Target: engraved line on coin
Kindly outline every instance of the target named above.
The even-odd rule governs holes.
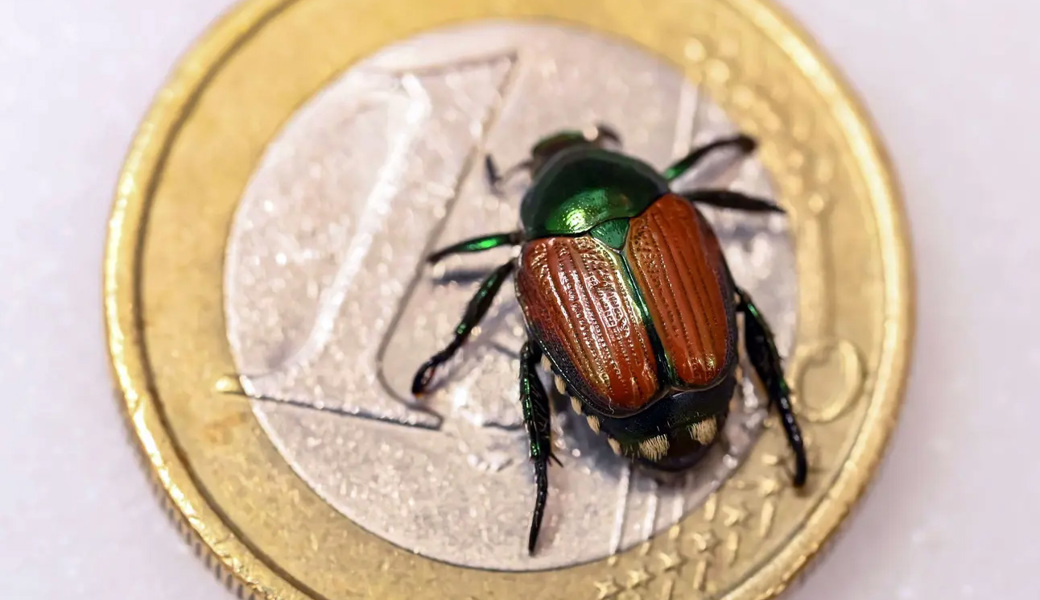
[[[660,596],[661,600],[671,600],[673,596],[674,584],[674,577],[673,577],[666,580]]]
[[[256,401],[276,403],[292,407],[316,411],[339,416],[356,418],[380,422],[395,425],[401,425],[400,421],[379,415],[337,407],[326,406],[321,403],[313,403],[297,400],[250,394],[244,392],[222,392],[226,394],[239,396]],[[437,420],[436,425],[419,421],[408,423],[409,426],[421,429],[439,430],[443,420]],[[441,417],[431,411],[427,411],[430,416],[441,419]],[[415,407],[414,410],[422,411],[422,407]]]
[[[302,344],[282,365],[287,366],[307,363],[326,347],[334,329],[334,323],[341,309],[349,288],[370,248],[373,239],[371,233],[387,216],[399,190],[398,177],[405,169],[408,152],[421,130],[421,125],[429,116],[432,110],[432,103],[429,95],[414,73],[405,73],[400,76],[400,83],[410,101],[405,120],[407,127],[390,146],[387,158],[379,170],[379,177],[374,188],[363,201],[364,205],[357,228],[358,234],[352,237],[345,259],[338,267],[332,283],[324,290],[312,328]]]
[[[684,156],[693,145],[694,139],[699,130],[703,112],[701,98],[701,90],[697,87],[684,87],[680,89],[679,104],[677,112],[676,135],[671,154],[676,158]]]
[[[452,194],[445,206],[443,216],[429,234],[421,255],[426,256],[431,252],[444,229],[460,195],[460,189],[478,162],[478,158],[485,147],[487,136],[499,118],[506,99],[513,87],[521,71],[518,51],[514,50],[502,57],[508,60],[509,67],[498,90],[497,101],[491,105],[480,126],[480,138],[475,141],[466,158]],[[424,272],[425,262],[420,260],[416,265],[411,278],[404,292],[399,299],[393,316],[380,341],[376,356],[376,377],[387,393],[402,402],[411,403],[411,399],[401,397],[386,378],[384,363],[387,350],[404,314],[404,310],[418,286]],[[473,62],[472,58],[465,62]]]
[[[643,539],[650,539],[655,531],[655,525],[660,497],[660,493],[658,484],[654,479],[650,479],[649,484],[653,490],[647,502],[647,507],[645,511],[645,516],[642,535]]]
[[[226,395],[235,396],[258,401],[277,403],[303,409],[318,411],[340,416],[359,418],[393,424],[399,424],[397,421],[381,416],[339,407],[327,406],[323,402],[312,403],[294,399],[274,397],[247,393],[241,385],[240,376],[226,375],[219,378],[214,386],[214,391]],[[442,422],[439,415],[420,406],[416,406],[414,410],[427,412],[431,416],[438,419],[435,424],[417,421],[408,425],[422,429],[436,430],[440,428]]]
[[[625,519],[625,515],[627,511],[628,499],[632,469],[630,464],[626,463],[622,468],[621,475],[618,485],[618,501],[615,516],[614,528],[610,540],[610,546],[608,550],[608,556],[616,555],[620,548],[624,530]]]

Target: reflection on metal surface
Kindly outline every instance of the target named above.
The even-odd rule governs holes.
[[[253,408],[271,439],[300,476],[331,505],[367,529],[409,550],[451,563],[504,570],[558,567],[602,558],[666,529],[703,501],[742,460],[757,435],[766,411],[749,380],[739,387],[721,444],[690,474],[660,483],[613,455],[606,443],[561,404],[554,425],[563,468],[551,468],[548,513],[538,553],[529,559],[524,546],[534,492],[517,398],[517,360],[524,324],[511,293],[503,293],[468,346],[449,365],[435,391],[420,404],[407,393],[413,371],[448,338],[480,274],[504,260],[507,250],[450,259],[433,271],[421,268],[421,258],[433,247],[479,233],[515,228],[523,179],[512,182],[503,197],[492,196],[477,165],[484,151],[506,166],[521,161],[533,142],[547,132],[604,121],[621,131],[626,150],[662,167],[687,148],[731,130],[724,114],[668,65],[621,42],[557,26],[482,25],[417,38],[387,49],[344,74],[298,111],[268,148],[243,197],[230,233],[225,280],[228,333],[244,391],[256,398]],[[794,257],[784,217],[710,213],[738,281],[752,293],[771,321],[783,354],[790,350],[795,323]],[[762,196],[771,194],[769,179],[753,159],[733,168],[715,162],[678,185],[730,185]]]

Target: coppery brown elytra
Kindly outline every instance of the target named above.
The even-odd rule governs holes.
[[[808,468],[804,447],[771,329],[749,295],[733,279],[716,235],[696,205],[751,212],[783,212],[775,203],[724,189],[671,190],[670,184],[715,151],[731,149],[746,155],[754,151],[755,141],[744,135],[721,139],[695,149],[660,173],[644,162],[617,150],[621,136],[602,124],[591,132],[565,131],[544,138],[533,147],[529,158],[501,175],[490,156],[484,161],[489,185],[497,191],[504,176],[523,170],[530,171],[531,183],[520,204],[520,230],[471,238],[432,253],[427,261],[509,245],[520,245],[519,255],[489,273],[469,303],[450,343],[426,362],[415,375],[411,392],[421,396],[439,368],[460,348],[487,311],[503,283],[515,273],[517,298],[525,319],[527,336],[520,355],[520,402],[528,434],[537,490],[528,543],[529,553],[535,550],[547,496],[549,459],[559,462],[551,452],[550,399],[535,371],[540,366],[553,372],[557,386],[594,431],[603,434],[615,452],[666,472],[691,468],[718,436],[736,384],[738,331],[737,312],[744,314],[743,341],[747,355],[778,413],[795,458],[794,485],[804,485]]]

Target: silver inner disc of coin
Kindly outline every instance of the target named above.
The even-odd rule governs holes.
[[[433,391],[420,402],[408,393],[414,370],[446,343],[481,277],[516,253],[509,248],[450,259],[431,269],[422,262],[429,250],[467,237],[517,228],[520,195],[530,179],[520,174],[496,197],[485,180],[482,157],[489,152],[504,169],[523,160],[537,139],[553,132],[607,123],[623,135],[623,150],[662,168],[694,146],[734,131],[725,114],[671,65],[626,42],[554,24],[476,23],[422,35],[387,48],[349,69],[301,107],[269,145],[242,197],[230,232],[225,279],[227,334],[242,383],[260,423],[288,464],[329,504],[368,531],[412,552],[461,566],[512,571],[563,567],[603,558],[641,542],[676,523],[735,471],[755,440],[768,411],[745,366],[724,432],[707,457],[688,473],[664,482],[619,456],[562,402],[554,417],[555,445],[564,467],[550,466],[550,493],[540,543],[533,557],[525,545],[536,491],[518,399],[518,353],[526,332],[511,284],[507,284],[471,341],[442,371]],[[737,281],[751,293],[772,323],[783,355],[790,349],[796,320],[794,256],[786,218],[704,211],[719,233]],[[729,187],[769,198],[774,188],[759,161],[725,154],[681,180],[674,188]]]

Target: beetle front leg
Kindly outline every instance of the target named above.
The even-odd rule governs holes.
[[[528,544],[528,551],[533,554],[543,518],[548,492],[548,460],[560,461],[552,454],[551,437],[551,412],[549,398],[536,374],[536,368],[541,358],[541,351],[534,342],[526,341],[521,351],[520,366],[520,400],[525,424],[530,442],[530,455],[534,468],[536,483],[536,499],[531,521]]]
[[[718,140],[692,150],[685,156],[668,167],[663,173],[664,178],[669,181],[673,181],[694,167],[709,155],[719,150],[727,148],[735,148],[743,155],[751,154],[757,146],[755,140],[745,135],[738,135],[733,137]]]
[[[490,234],[462,241],[443,248],[432,253],[426,259],[427,263],[432,264],[437,262],[448,256],[456,254],[480,252],[503,246],[520,244],[523,240],[523,235],[521,231]]]
[[[766,321],[747,293],[738,287],[737,292],[739,300],[739,309],[745,316],[745,345],[750,359],[760,379],[766,388],[771,402],[779,411],[782,425],[789,443],[795,455],[795,471],[793,482],[796,487],[804,485],[808,469],[807,460],[802,435],[791,404],[789,387],[784,377],[781,360],[775,344],[773,335]]]
[[[684,197],[692,203],[704,204],[718,208],[751,212],[764,212],[785,213],[784,209],[773,202],[760,198],[749,196],[739,192],[720,189],[707,189],[680,193]]]
[[[424,393],[439,366],[448,361],[466,341],[473,329],[485,315],[502,285],[515,268],[515,262],[511,260],[496,269],[484,279],[478,291],[470,301],[450,343],[422,365],[414,377],[411,390],[414,395],[418,396]]]

